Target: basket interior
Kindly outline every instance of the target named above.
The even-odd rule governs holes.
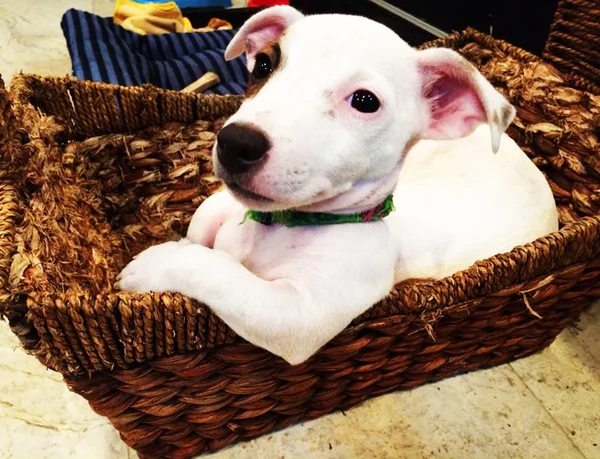
[[[17,235],[17,255],[13,263],[11,277],[16,290],[24,295],[40,291],[60,294],[79,293],[94,294],[112,292],[116,275],[135,254],[148,246],[183,234],[195,209],[219,185],[211,174],[210,152],[215,136],[225,118],[187,123],[171,123],[130,134],[111,133],[86,139],[77,139],[39,108],[30,105],[23,111],[33,153],[24,173],[25,201],[22,224]],[[561,225],[567,225],[583,217],[600,214],[600,150],[597,131],[600,114],[600,96],[569,87],[563,76],[548,64],[497,46],[495,41],[479,35],[463,36],[443,43],[456,49],[479,68],[482,72],[518,109],[518,117],[508,132],[547,176],[559,207]]]
[[[13,278],[21,278],[20,289],[23,294],[41,291],[48,293],[78,294],[84,292],[91,295],[111,292],[117,274],[134,255],[148,246],[183,235],[195,210],[219,185],[211,173],[211,149],[215,136],[225,120],[221,118],[214,121],[198,121],[188,124],[170,123],[160,128],[151,128],[132,134],[112,134],[80,140],[69,139],[66,143],[57,141],[62,129],[51,119],[41,116],[39,120],[38,131],[31,136],[35,151],[26,167],[26,205],[23,210],[23,222],[18,235],[18,255],[11,274]]]

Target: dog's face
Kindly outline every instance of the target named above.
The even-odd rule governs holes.
[[[214,170],[238,199],[248,207],[261,210],[296,208],[327,210],[358,210],[376,204],[392,191],[406,150],[419,138],[453,138],[469,134],[481,121],[489,121],[498,138],[512,120],[515,111],[470,64],[449,50],[416,51],[389,29],[365,18],[339,15],[304,16],[291,7],[273,7],[254,16],[240,30],[227,49],[226,58],[233,58],[246,51],[251,75],[247,99],[237,113],[230,118],[218,136],[213,155]]]

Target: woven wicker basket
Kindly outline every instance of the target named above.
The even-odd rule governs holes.
[[[560,70],[567,73],[574,73],[585,77],[595,84],[600,84],[600,3],[596,0],[559,0],[558,6],[543,55],[544,59],[553,64]]]
[[[124,88],[69,80],[21,76],[14,81],[11,95],[16,121],[12,116],[0,91],[0,110],[6,112],[0,130],[1,154],[14,165],[0,176],[0,235],[0,308],[25,347],[48,367],[61,372],[70,388],[87,399],[96,412],[109,418],[126,442],[143,457],[180,458],[218,449],[306,419],[349,408],[375,396],[524,357],[545,347],[600,294],[600,152],[596,124],[600,111],[600,89],[580,78],[566,78],[531,54],[468,29],[431,45],[453,47],[474,63],[518,108],[518,117],[509,132],[548,176],[560,208],[561,231],[479,263],[449,278],[430,283],[397,286],[386,299],[369,310],[307,362],[294,367],[239,338],[207,308],[177,294],[129,295],[112,290],[116,274],[138,250],[182,232],[196,207],[216,187],[210,169],[208,149],[224,117],[235,110],[241,101],[237,97],[192,96],[149,88]],[[574,90],[573,83],[590,91]]]

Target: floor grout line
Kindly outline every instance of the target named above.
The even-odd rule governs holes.
[[[580,453],[582,458],[586,459],[590,459],[580,448],[574,441],[570,434],[565,428],[548,409],[540,398],[536,395],[532,389],[525,380],[517,371],[512,365],[512,363],[507,364],[522,383],[523,383],[529,392],[534,398],[541,406],[543,410],[547,413],[558,428],[562,431],[564,435],[575,449]]]
[[[583,344],[580,348],[582,353],[587,359],[591,364],[589,369],[592,373],[600,375],[600,355],[597,356],[589,350],[587,345],[583,346]],[[580,330],[571,326],[564,331],[569,333],[567,341],[571,341],[578,338],[578,334],[577,334]]]

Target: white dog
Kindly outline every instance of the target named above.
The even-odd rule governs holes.
[[[292,7],[272,7],[253,16],[232,40],[225,55],[232,59],[246,51],[251,77],[248,98],[219,134],[213,155],[215,173],[228,187],[205,201],[193,217],[186,239],[154,246],[139,254],[120,274],[118,288],[129,291],[176,291],[206,304],[240,336],[296,365],[306,360],[368,308],[386,296],[397,282],[411,278],[442,278],[475,262],[558,230],[557,214],[552,194],[542,174],[504,132],[513,119],[516,110],[465,59],[448,49],[415,50],[385,26],[364,18],[340,15],[304,16]],[[392,193],[395,211],[389,206]]]

